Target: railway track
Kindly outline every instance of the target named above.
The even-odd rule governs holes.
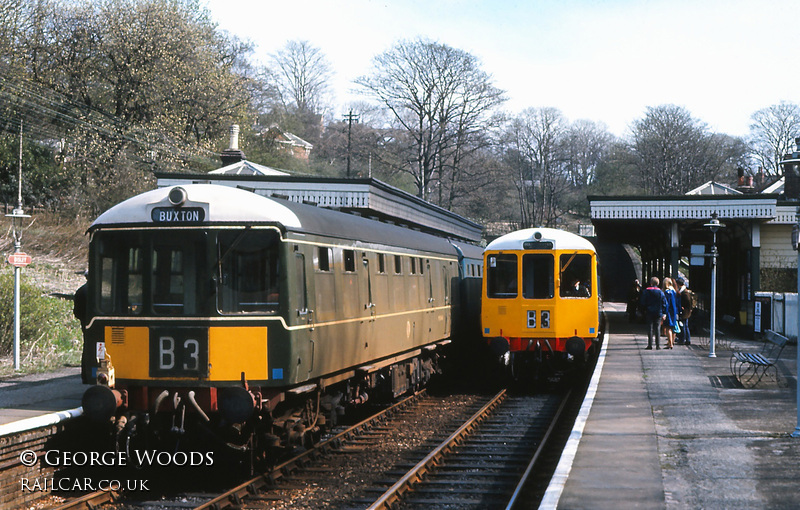
[[[493,398],[457,430],[438,445],[423,459],[406,472],[372,503],[367,506],[371,510],[390,508],[504,508],[513,506],[532,472],[568,401],[569,395],[509,396],[504,389]]]
[[[438,396],[420,393],[327,438],[316,446],[289,459],[263,474],[241,482],[227,491],[213,496],[204,490],[193,492],[168,491],[169,496],[152,493],[100,491],[67,501],[56,510],[109,508],[142,509],[183,508],[207,509],[244,508],[296,509],[333,508],[503,508],[510,507],[520,495],[527,479],[542,470],[534,466],[553,431],[570,426],[555,427],[559,414],[567,407],[565,395],[518,395],[502,391],[495,396],[465,395]],[[528,491],[525,502],[532,501]]]
[[[222,510],[221,509],[238,507],[245,499],[250,504],[257,504],[265,499],[279,501],[291,496],[280,496],[296,486],[296,476],[302,477],[310,465],[318,465],[322,457],[330,456],[334,452],[354,452],[362,448],[378,435],[382,435],[392,428],[384,426],[388,422],[398,419],[409,412],[409,408],[419,405],[425,405],[426,393],[422,391],[399,402],[377,413],[358,423],[338,432],[309,449],[282,462],[266,472],[243,482],[229,490],[212,498],[203,493],[181,494],[174,497],[162,497],[157,500],[142,500],[139,494],[125,494],[118,491],[98,491],[71,499],[58,506],[56,510],[95,509],[105,504],[121,502],[126,508],[150,508],[160,505],[175,507]],[[267,492],[272,495],[264,496]]]

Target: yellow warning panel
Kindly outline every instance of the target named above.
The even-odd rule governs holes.
[[[267,341],[267,327],[211,327],[209,331],[209,379],[217,381],[237,381],[241,379],[241,372],[245,373],[248,380],[268,380]]]

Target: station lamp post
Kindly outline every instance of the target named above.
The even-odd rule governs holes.
[[[795,151],[784,156],[780,163],[783,168],[784,178],[784,193],[790,197],[798,197],[799,193],[798,185],[800,185],[800,138],[795,139],[796,144]],[[798,302],[797,325],[798,331],[797,366],[800,367],[800,251],[798,251],[798,271],[797,275],[798,293]],[[796,214],[796,223],[793,228],[791,241],[794,249],[797,251],[800,243],[800,206],[797,207]],[[797,420],[795,429],[790,436],[796,438],[800,437],[800,372],[797,378]]]
[[[710,221],[702,226],[709,229],[712,233],[712,242],[710,258],[711,258],[711,291],[709,347],[709,357],[716,358],[715,348],[716,326],[716,288],[717,264],[718,252],[716,242],[716,235],[719,229],[726,226],[718,221],[718,214],[714,212]]]
[[[18,196],[17,205],[10,215],[5,215],[12,219],[12,234],[14,242],[14,252],[9,256],[8,260],[14,267],[14,336],[13,355],[14,371],[20,370],[20,274],[21,268],[30,263],[30,257],[21,250],[21,242],[22,220],[31,216],[24,214],[22,202],[22,129],[20,126],[20,144],[18,186]]]
[[[800,437],[800,250],[798,250],[800,243],[800,206],[798,206],[796,212],[796,223],[793,228],[792,237],[792,244],[794,249],[798,251],[798,260],[797,289],[798,297],[797,301],[798,313],[797,321],[798,335],[796,361],[796,365],[799,370],[796,377],[796,381],[797,418],[795,430],[791,433],[791,437],[797,438]]]

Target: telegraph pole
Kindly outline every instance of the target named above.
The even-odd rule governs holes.
[[[353,113],[352,108],[348,114],[343,115],[345,119],[348,123],[348,135],[347,152],[347,156],[346,177],[350,178],[351,172],[351,133],[352,125],[354,121],[357,123],[359,119],[359,115]]]

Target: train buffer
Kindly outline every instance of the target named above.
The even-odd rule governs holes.
[[[756,353],[734,350],[730,359],[731,374],[745,387],[751,388],[758,384],[769,371],[774,371],[776,383],[780,385],[780,375],[777,364],[788,341],[786,337],[771,330],[766,330],[764,338],[764,344],[760,352]]]

